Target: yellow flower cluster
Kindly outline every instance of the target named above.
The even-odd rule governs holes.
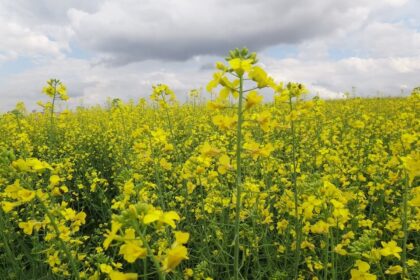
[[[54,112],[53,101],[67,99],[65,86],[57,80],[49,80],[44,91],[52,100],[42,113],[28,113],[21,102],[13,111],[0,116],[0,243],[1,275],[10,275],[11,279],[25,279],[26,275],[47,279],[195,279],[372,279],[420,279],[419,257],[420,205],[419,93],[406,98],[349,98],[341,100],[324,100],[310,95],[304,85],[292,82],[284,83],[275,81],[258,62],[256,55],[245,50],[233,50],[224,62],[216,63],[216,71],[205,89],[210,92],[205,96],[198,89],[190,92],[190,99],[184,104],[177,104],[174,92],[166,85],[160,84],[153,86],[150,100],[108,100],[107,105]]]

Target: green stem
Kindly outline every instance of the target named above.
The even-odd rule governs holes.
[[[56,97],[56,93],[55,92],[53,97],[51,110],[50,121],[51,129],[53,128],[54,122],[54,110]]]
[[[291,119],[291,123],[292,145],[292,160],[293,168],[292,181],[293,185],[295,216],[296,220],[295,229],[296,237],[295,264],[295,268],[294,279],[298,278],[300,258],[301,234],[301,228],[299,215],[298,210],[298,195],[297,182],[297,178],[296,147],[296,141],[295,128],[293,119]],[[289,105],[290,113],[294,112],[293,111],[292,97],[293,96],[289,95]]]
[[[54,93],[52,101],[51,109],[50,120],[50,140],[54,142],[55,142],[55,133],[54,118],[54,114],[55,104],[57,93],[57,84],[55,81],[54,86]]]
[[[329,258],[328,254],[329,248],[329,237],[327,233],[325,236],[325,240],[324,257],[324,280],[328,280],[328,262]]]
[[[50,220],[51,224],[53,227],[60,245],[61,249],[63,250],[67,257],[69,261],[72,271],[74,278],[74,279],[78,280],[80,279],[78,270],[74,259],[69,249],[62,239],[60,238],[60,234],[61,234],[54,217],[41,199],[39,199],[39,205],[43,208],[46,213],[46,214]]]
[[[144,277],[143,275],[144,280],[147,280],[148,279],[147,270],[147,259],[144,259],[143,262],[143,269]]]
[[[16,256],[11,248],[10,249],[9,242],[9,238],[5,236],[5,232],[3,229],[2,233],[0,233],[4,248],[8,257],[7,259],[10,260],[11,263],[16,277],[20,278],[21,276],[21,272],[22,270],[17,263],[16,258]],[[4,217],[3,216],[2,211],[0,211],[0,222],[1,228],[7,228]]]
[[[171,141],[174,146],[174,152],[178,165],[180,162],[180,157],[177,148],[176,140],[174,131],[174,127],[170,117],[168,104],[166,101],[165,95],[162,92],[162,97],[166,105],[164,109],[165,109],[165,113],[167,121],[167,125],[168,125],[171,136]]]
[[[408,203],[407,201],[409,185],[410,185],[407,174],[405,176],[405,182],[403,192],[403,215],[402,219],[404,236],[403,240],[402,249],[403,249],[401,261],[402,261],[403,268],[402,275],[402,279],[409,278],[406,261],[407,261],[407,251],[408,229]]]
[[[337,279],[337,270],[336,257],[334,251],[335,245],[336,243],[334,234],[334,230],[332,228],[329,232],[331,240],[331,246],[330,244],[331,251],[331,255],[332,269],[331,267],[332,275],[332,279],[335,280]],[[337,227],[338,229],[338,226]]]
[[[165,280],[166,276],[162,272],[162,270],[158,260],[156,258],[151,248],[148,243],[146,238],[144,235],[144,234],[140,229],[139,225],[136,222],[135,227],[143,244],[146,248],[148,255],[149,256],[150,256],[154,265],[157,270],[157,275],[158,273],[159,280]]]
[[[241,204],[241,196],[242,188],[241,183],[242,178],[241,162],[242,140],[242,130],[243,114],[242,109],[243,105],[243,78],[241,75],[239,78],[240,82],[239,89],[239,97],[237,113],[238,114],[237,131],[236,161],[237,165],[236,172],[236,206],[235,229],[235,236],[234,259],[234,279],[237,280],[239,279],[239,249],[240,243],[239,236]]]
[[[379,260],[378,265],[379,271],[381,275],[382,278],[380,279],[386,279],[385,275],[383,271],[382,265],[381,264]]]
[[[15,117],[17,121],[17,122],[19,133],[22,133],[22,128],[20,120],[21,119],[17,116],[19,115],[15,115]]]
[[[158,162],[155,161],[159,159],[159,158],[155,153],[155,148],[154,150],[151,137],[149,134],[148,138],[149,142],[149,145],[152,151],[152,156],[154,172],[155,180],[157,186],[159,197],[158,196],[159,204],[164,210],[166,207],[165,201],[163,198],[163,187],[164,187],[161,181],[158,166]]]
[[[124,157],[127,157],[127,155],[129,148],[130,143],[129,138],[128,131],[126,125],[127,120],[125,119],[123,110],[121,109],[122,105],[120,106],[119,104],[118,109],[119,113],[123,130],[124,140],[123,147],[123,151]]]

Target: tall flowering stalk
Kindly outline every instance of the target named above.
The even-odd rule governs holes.
[[[292,139],[292,174],[291,178],[293,190],[294,211],[295,219],[295,229],[296,237],[294,269],[294,276],[297,280],[299,273],[299,268],[301,256],[302,228],[302,220],[299,211],[299,191],[297,181],[298,160],[297,155],[298,139],[296,131],[296,120],[298,119],[299,113],[296,102],[297,104],[300,100],[302,95],[307,92],[307,91],[303,85],[295,83],[288,83],[286,87],[280,90],[279,94],[276,98],[279,103],[287,103],[289,111],[287,117],[290,127],[290,132]]]
[[[67,93],[67,89],[66,87],[60,80],[56,79],[51,79],[47,81],[47,86],[44,87],[42,91],[44,93],[50,97],[52,98],[51,104],[50,121],[51,125],[53,125],[54,118],[53,118],[55,110],[55,102],[59,99],[66,101],[70,98],[68,97]]]
[[[50,135],[53,140],[55,138],[54,119],[56,101],[59,100],[67,101],[69,98],[67,94],[67,88],[60,80],[56,79],[51,79],[47,81],[47,85],[43,87],[42,92],[44,93],[51,98],[51,101],[44,105],[40,102],[39,104],[46,109],[49,109],[50,113]]]
[[[241,50],[236,49],[226,58],[228,65],[218,62],[215,67],[220,71],[214,73],[213,78],[207,86],[207,91],[212,92],[216,87],[221,86],[219,94],[216,99],[209,102],[208,107],[215,110],[232,108],[228,101],[230,97],[238,100],[236,106],[232,107],[236,109],[236,116],[232,117],[220,115],[214,117],[214,123],[222,129],[236,127],[236,149],[235,156],[236,162],[235,199],[236,203],[235,208],[234,231],[234,279],[240,279],[240,228],[241,220],[243,172],[242,159],[244,140],[242,128],[245,121],[244,113],[256,105],[262,102],[263,96],[259,94],[257,90],[263,88],[270,87],[277,90],[278,87],[262,68],[256,65],[257,59],[255,53],[250,53],[245,48]],[[245,85],[252,82],[257,84],[245,90]],[[227,76],[232,77],[231,81]]]

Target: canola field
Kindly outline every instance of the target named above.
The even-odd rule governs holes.
[[[191,90],[188,102],[181,104],[169,86],[161,84],[152,87],[150,98],[126,103],[116,99],[103,106],[59,111],[55,108],[70,97],[64,84],[58,80],[49,80],[43,91],[52,101],[41,105],[42,112],[28,113],[21,102],[13,111],[0,115],[0,279],[250,279],[420,279],[419,247],[420,213],[419,92],[404,98],[351,98],[325,101],[317,97],[307,99],[305,87],[301,84],[276,82],[258,64],[256,56],[242,49],[231,52],[226,62],[216,64],[215,72],[205,91]],[[274,100],[263,100],[268,92],[274,96]]]

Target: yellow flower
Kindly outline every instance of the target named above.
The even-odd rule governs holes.
[[[358,260],[356,262],[357,269],[352,269],[351,272],[351,280],[375,280],[377,279],[376,275],[369,273],[370,266],[368,263]]]
[[[16,180],[13,184],[6,187],[4,191],[6,197],[9,197],[17,200],[24,203],[28,202],[34,199],[36,194],[35,191],[29,190],[24,188],[20,186],[19,180]]]
[[[180,218],[178,214],[174,211],[164,212],[161,210],[152,210],[147,214],[146,214],[143,220],[144,224],[149,224],[154,222],[157,221],[161,223],[170,225],[172,228],[176,228],[175,219],[176,221],[180,220]]]
[[[54,187],[54,186],[58,185],[61,179],[60,178],[58,175],[52,175],[49,180],[50,182],[50,186]]]
[[[214,101],[209,101],[207,104],[207,108],[211,110],[217,110],[222,109],[226,107],[226,105],[223,100],[217,99]]]
[[[307,248],[312,251],[316,250],[315,249],[315,245],[312,243],[306,240],[302,241],[301,245],[301,249],[303,249]],[[295,246],[297,245],[293,245],[291,246]]]
[[[352,125],[352,127],[356,128],[361,129],[365,127],[365,125],[362,121],[358,120],[354,120],[356,121],[353,121],[351,125]]]
[[[258,88],[263,88],[267,86],[271,83],[273,83],[273,82],[268,76],[266,72],[262,68],[258,66],[254,66],[249,73],[249,78],[256,82],[257,82]]]
[[[264,146],[257,143],[253,141],[249,141],[243,145],[244,150],[246,150],[246,152],[250,154],[253,159],[253,160],[257,160],[258,157],[268,157],[274,150],[274,148],[272,144],[270,143]]]
[[[397,245],[396,241],[392,240],[391,241],[387,243],[385,242],[381,242],[381,243],[383,247],[381,250],[382,257],[383,256],[390,256],[390,255],[394,256],[398,259],[400,259],[400,254],[398,253],[402,252],[402,249]]]
[[[401,136],[401,140],[405,146],[409,147],[411,144],[417,141],[417,136],[414,134],[410,134],[406,133],[402,135]]]
[[[182,260],[187,259],[188,259],[188,252],[186,247],[182,245],[178,246],[174,246],[176,247],[169,249],[165,258],[163,261],[163,269],[168,272],[174,269]]]
[[[235,128],[237,123],[237,117],[233,116],[232,117],[220,115],[217,115],[213,117],[213,123],[217,126],[222,130],[227,130]]]
[[[130,241],[121,246],[120,249],[119,253],[124,256],[124,258],[128,263],[132,263],[136,261],[139,258],[143,258],[147,256],[147,252],[146,248],[143,248],[138,245],[141,243],[134,241]]]
[[[184,277],[188,279],[189,278],[193,277],[194,273],[192,269],[190,268],[186,268],[184,271]]]
[[[269,132],[270,126],[271,126],[276,122],[272,122],[271,119],[271,113],[268,111],[264,111],[259,113],[255,116],[255,121],[260,125],[262,130],[265,132]]]
[[[376,248],[372,248],[371,250],[362,254],[362,256],[368,259],[373,262],[379,262],[382,256],[381,253],[381,249]]]
[[[86,220],[86,216],[87,216],[85,212],[81,211],[82,212],[77,213],[75,217],[74,218],[73,226],[79,226],[83,224],[85,224]]]
[[[35,226],[36,231],[37,230],[39,230],[41,223],[35,220],[30,220],[26,222],[21,222],[18,224],[19,228],[23,229],[23,232],[28,235],[32,235],[32,233]]]
[[[100,268],[101,272],[108,274],[113,270],[111,266],[107,264],[100,264]]]
[[[67,89],[65,85],[59,80],[55,79],[51,79],[47,81],[47,86],[44,86],[42,90],[44,93],[51,97],[61,97],[59,98],[65,101],[69,99],[68,95],[67,94]]]
[[[135,241],[136,240],[135,235],[135,230],[133,228],[129,228],[125,230],[124,238],[123,236],[125,242]]]
[[[304,216],[306,219],[310,219],[313,217],[314,213],[313,214],[314,209],[322,204],[322,202],[321,200],[316,198],[314,195],[311,195],[307,197],[306,201],[303,202],[302,207],[304,210]]]
[[[217,156],[220,152],[220,150],[211,146],[208,142],[205,142],[202,146],[200,150],[202,156],[211,158],[212,157]]]
[[[159,162],[160,166],[164,169],[166,170],[170,170],[172,168],[172,164],[168,162],[165,158],[162,158]]]
[[[136,273],[124,273],[117,271],[111,271],[109,274],[110,279],[113,280],[137,280],[138,276],[138,274]]]
[[[67,208],[63,210],[62,209],[61,213],[65,219],[66,220],[73,220],[76,216],[76,211],[71,208]]]
[[[20,180],[18,179],[16,180],[15,180],[13,184],[7,186],[4,191],[5,196],[14,199],[18,200],[18,191],[22,190],[23,189],[20,185]]]
[[[109,233],[105,234],[106,238],[103,243],[104,250],[105,249],[107,249],[112,241],[114,240],[117,235],[118,230],[122,227],[122,224],[118,222],[114,221],[112,221],[111,227],[111,231],[108,230],[107,232]]]
[[[175,231],[175,235],[176,243],[179,244],[186,244],[188,242],[190,235],[189,233],[180,231]]]
[[[175,101],[176,97],[175,98],[175,94],[167,85],[163,84],[159,84],[157,85],[153,85],[153,92],[151,96],[150,95],[151,100],[158,101],[160,101],[160,105],[163,107],[167,106],[165,96],[169,96],[170,101]]]
[[[28,202],[34,199],[35,197],[35,192],[31,190],[29,190],[22,188],[22,189],[18,191],[18,200],[25,203],[26,202]]]
[[[225,154],[224,154],[219,158],[218,162],[219,166],[218,168],[218,172],[223,175],[224,173],[225,175],[228,170],[232,170],[233,168],[233,166],[231,164],[229,156],[228,156]]]
[[[20,171],[30,171],[30,166],[28,166],[28,165],[24,159],[19,159],[17,160],[12,162],[12,166],[16,169]]]
[[[311,226],[311,231],[312,233],[321,234],[325,234],[329,232],[329,227],[331,226],[327,223],[321,220]]]
[[[289,222],[285,219],[282,220],[278,222],[277,223],[277,227],[276,227],[279,232],[280,233],[284,233],[284,232],[288,226],[289,224]]]
[[[410,183],[412,183],[415,177],[420,176],[420,153],[416,152],[412,152],[412,153],[405,157],[401,157],[402,162],[404,167],[407,171]]]
[[[52,255],[49,255],[48,258],[47,263],[48,261],[48,263],[51,267],[55,267],[56,265],[60,265],[61,263],[61,261],[58,255],[58,251],[54,251],[56,252]]]
[[[61,99],[65,101],[69,99],[68,95],[67,94],[67,89],[65,85],[60,82],[59,86],[57,88],[57,92]]]
[[[407,265],[411,267],[415,266],[418,262],[418,261],[413,259],[409,259],[408,261],[407,259]]]
[[[217,69],[222,71],[226,71],[226,66],[221,62],[216,62],[216,67]]]
[[[223,78],[223,73],[219,72],[217,72],[213,74],[213,80],[212,80],[207,84],[206,89],[209,93],[210,92],[219,85],[219,84]]]
[[[66,225],[60,224],[58,227],[60,234],[59,233],[59,238],[65,241],[69,241],[70,239],[70,234],[71,234],[70,230]]]
[[[256,91],[250,91],[246,98],[246,102],[245,107],[246,109],[250,109],[252,107],[261,103],[263,99],[263,96],[258,94],[258,92]]]
[[[243,72],[249,72],[251,69],[253,60],[251,59],[246,59],[244,60],[239,58],[235,58],[228,61],[228,62],[233,71],[234,71],[240,76],[241,76],[245,73]]]
[[[14,202],[2,201],[1,204],[2,208],[5,213],[7,213],[11,211],[16,207],[22,204],[19,202]]]
[[[142,243],[141,241],[135,239],[135,230],[131,228],[125,230],[124,241],[126,242],[120,248],[120,249],[119,253],[123,255],[124,255],[124,259],[128,262],[131,263],[135,262],[138,258],[143,258],[147,256],[147,251],[145,248],[141,247]]]
[[[403,270],[401,266],[400,265],[396,265],[394,266],[390,266],[385,272],[385,274],[395,275],[396,274],[402,273]]]
[[[343,244],[339,244],[334,248],[334,252],[338,254],[343,256],[347,255],[347,251],[343,248]]]
[[[224,87],[220,90],[219,95],[217,99],[219,100],[219,101],[223,103],[229,96],[230,92],[231,94],[231,89],[227,87]]]
[[[420,187],[416,187],[411,190],[413,197],[408,203],[411,206],[416,207],[420,207]]]
[[[52,169],[52,168],[48,163],[44,162],[41,161],[35,158],[29,158],[25,160],[21,159],[18,160],[13,162],[12,165],[15,168],[21,171],[38,172],[42,172],[47,169],[53,170]]]

